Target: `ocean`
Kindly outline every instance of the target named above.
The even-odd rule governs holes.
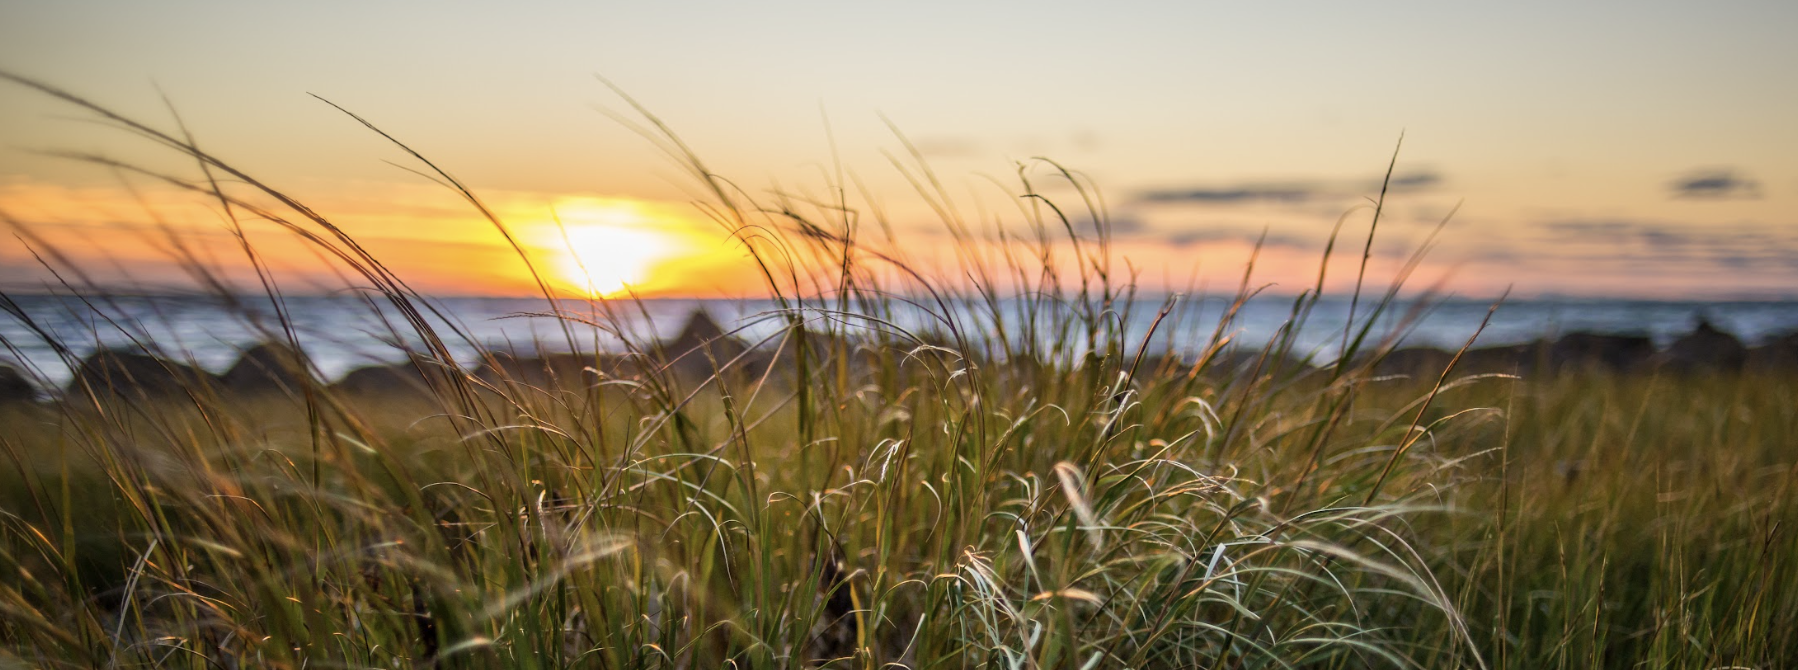
[[[242,350],[279,331],[273,308],[264,297],[244,297],[240,305],[216,296],[125,296],[101,298],[14,294],[15,312],[0,313],[0,362],[21,369],[44,384],[60,387],[72,377],[69,362],[101,348],[140,346],[220,372],[232,365]],[[587,302],[564,302],[565,311],[584,315],[586,321],[550,318],[547,300],[522,298],[445,298],[429,300],[431,319],[458,360],[473,366],[480,347],[518,352],[620,349],[622,341],[614,328],[635,339],[673,337],[695,310],[704,309],[726,328],[751,341],[779,333],[781,322],[771,301],[667,299],[609,303],[612,318],[596,318]],[[1647,335],[1663,348],[1704,318],[1752,346],[1772,336],[1798,330],[1798,302],[1704,302],[1534,299],[1505,301],[1480,336],[1478,345],[1513,344],[1575,331]],[[301,346],[326,378],[335,379],[357,367],[398,362],[422,342],[381,298],[335,297],[286,297],[283,302]],[[1477,330],[1491,302],[1448,298],[1426,304],[1401,334],[1404,344],[1457,348]],[[1209,341],[1229,303],[1216,299],[1188,299],[1180,318],[1169,318],[1158,327],[1152,346],[1191,352]],[[1297,337],[1297,348],[1327,361],[1339,350],[1351,307],[1349,299],[1325,298]],[[1237,344],[1253,346],[1266,342],[1292,315],[1292,298],[1261,297],[1249,302],[1225,331]],[[1124,326],[1127,342],[1141,342],[1163,301],[1159,298],[1139,301],[1104,318]],[[911,331],[947,331],[941,310],[901,308],[885,318]],[[969,338],[990,337],[976,308],[963,305],[949,308]],[[1414,305],[1401,302],[1376,324],[1375,333],[1392,332]],[[1000,301],[1009,323],[1019,323],[1023,300]],[[869,322],[826,312],[806,312],[810,319],[833,318],[859,328]],[[1366,318],[1371,307],[1365,299],[1356,308],[1357,322]]]

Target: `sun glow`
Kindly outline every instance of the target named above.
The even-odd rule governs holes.
[[[649,280],[652,267],[670,252],[668,240],[649,230],[608,225],[577,225],[568,227],[566,232],[568,252],[561,269],[563,278],[595,297],[612,297],[625,293],[630,286],[642,284]]]
[[[540,271],[556,291],[568,296],[597,298],[697,296],[743,296],[756,294],[762,285],[754,265],[748,262],[742,245],[685,203],[587,196],[562,196],[553,202],[554,217],[544,217],[541,208],[533,212],[539,223],[527,237],[533,240]]]
[[[653,281],[652,271],[654,266],[681,252],[673,237],[656,227],[656,220],[633,203],[582,199],[558,203],[556,208],[561,224],[555,232],[557,275],[578,293],[599,297],[615,297]]]

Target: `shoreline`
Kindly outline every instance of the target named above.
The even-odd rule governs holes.
[[[1502,374],[1558,376],[1583,373],[1684,375],[1798,371],[1798,331],[1785,332],[1754,346],[1702,319],[1693,331],[1658,349],[1645,335],[1577,331],[1521,344],[1478,346],[1459,352],[1431,346],[1401,346],[1355,358],[1355,366],[1369,366],[1374,375],[1436,377],[1453,365],[1452,375]],[[320,379],[312,362],[285,345],[265,343],[247,349],[221,374],[139,350],[103,349],[83,358],[68,384],[51,392],[10,365],[0,364],[0,403],[47,401],[80,397],[90,390],[171,396],[190,386],[206,386],[238,395],[294,394],[304,385],[353,394],[427,391],[446,368],[442,362],[413,353],[407,363],[359,366],[333,379]],[[780,354],[765,344],[759,347],[726,332],[702,309],[690,314],[678,336],[651,343],[637,354],[597,352],[515,354],[491,350],[480,352],[477,365],[464,373],[490,384],[526,380],[535,385],[566,390],[603,379],[665,373],[701,379],[715,371],[709,361],[737,359],[734,369],[761,372],[781,367]],[[1190,369],[1203,363],[1202,372],[1214,377],[1269,373],[1300,375],[1331,367],[1331,362],[1316,364],[1286,356],[1275,365],[1258,348],[1235,347],[1218,350],[1209,360],[1163,353],[1144,356],[1141,371]],[[840,352],[864,351],[881,346],[873,340],[833,338]]]

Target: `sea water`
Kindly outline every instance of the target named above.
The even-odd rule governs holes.
[[[71,363],[103,347],[140,347],[220,373],[246,348],[266,339],[287,339],[284,322],[323,375],[332,380],[357,367],[403,361],[408,350],[423,351],[424,342],[403,311],[379,296],[285,296],[278,309],[265,297],[11,295],[12,304],[0,316],[0,362],[24,370],[45,385],[61,386],[71,378]],[[703,309],[728,330],[749,341],[778,337],[786,320],[775,301],[672,299],[604,302],[560,301],[561,319],[547,300],[524,298],[439,298],[425,300],[416,311],[459,362],[472,367],[482,349],[528,354],[543,351],[620,351],[626,342],[673,337],[695,310]],[[1124,341],[1193,352],[1220,333],[1241,346],[1260,346],[1293,318],[1293,299],[1263,296],[1246,303],[1220,331],[1230,300],[1180,297],[1181,310],[1155,325],[1166,296],[1104,306],[1008,299],[992,304],[893,300],[872,320],[855,308],[843,313],[835,301],[807,301],[800,316],[811,323],[833,322],[839,329],[898,328],[910,333],[956,334],[973,343],[994,336],[995,308],[1013,340],[1034,338],[1043,345],[1084,341],[1085,331],[1029,330],[1019,326],[1034,319],[1040,324],[1087,309],[1087,321],[1121,327]],[[1502,302],[1478,338],[1478,346],[1519,343],[1576,331],[1647,335],[1662,348],[1704,319],[1751,345],[1798,329],[1798,302],[1703,302],[1537,299]],[[1421,304],[1400,301],[1381,313],[1370,331],[1376,339],[1394,333],[1404,344],[1457,349],[1478,331],[1493,303],[1484,300],[1448,299]],[[1327,298],[1318,302],[1295,339],[1296,351],[1328,361],[1342,348],[1346,331],[1358,331],[1374,312],[1369,299]]]

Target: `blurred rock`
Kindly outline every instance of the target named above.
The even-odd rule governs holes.
[[[727,335],[720,325],[703,309],[696,309],[676,337],[660,344],[660,348],[666,359],[669,369],[680,376],[704,378],[711,375],[717,371],[713,361],[719,366],[729,365],[732,359],[748,350],[748,345],[739,339]]]
[[[1579,372],[1604,371],[1621,373],[1640,370],[1650,366],[1656,351],[1650,338],[1644,335],[1610,334],[1576,331],[1562,336],[1549,347],[1547,358],[1552,369],[1557,372]]]
[[[1748,356],[1747,347],[1735,336],[1714,326],[1702,316],[1693,332],[1681,337],[1656,358],[1664,370],[1683,373],[1694,373],[1724,371],[1739,371],[1745,366]]]
[[[302,354],[286,344],[269,342],[257,345],[243,352],[235,363],[219,379],[225,389],[238,394],[284,394],[298,397],[310,377],[307,361]]]
[[[505,352],[491,352],[475,372],[474,377],[496,387],[513,385],[544,390],[582,390],[597,384],[601,379],[600,370],[615,367],[615,357],[578,353],[552,353],[529,357],[521,357]]]
[[[1798,369],[1798,331],[1791,331],[1786,333],[1769,337],[1760,346],[1749,349],[1747,364],[1750,369],[1758,371],[1775,370],[1788,370]]]
[[[1496,374],[1529,375],[1547,366],[1551,344],[1543,339],[1527,343],[1474,348],[1467,351],[1457,365],[1457,373],[1472,374]]]
[[[1316,371],[1307,362],[1255,347],[1229,346],[1213,355],[1199,372],[1200,376],[1215,382],[1226,382],[1261,381],[1272,378],[1289,379]]]
[[[1553,341],[1539,340],[1527,343],[1473,348],[1466,351],[1455,365],[1454,375],[1495,374],[1528,375],[1538,373],[1573,374],[1599,371],[1624,373],[1647,369],[1655,358],[1655,350],[1650,339],[1643,335],[1573,332]],[[1455,352],[1431,347],[1408,347],[1394,350],[1374,365],[1376,375],[1404,375],[1422,379],[1434,379],[1455,359]]]
[[[1374,364],[1373,371],[1376,376],[1389,376],[1398,375],[1421,379],[1434,379],[1440,376],[1454,358],[1454,353],[1431,347],[1407,347],[1392,350]]]
[[[90,387],[96,395],[123,395],[160,396],[179,395],[190,389],[197,389],[216,384],[218,380],[214,375],[192,366],[159,358],[138,350],[116,349],[103,349],[91,355],[80,363],[68,387],[68,395],[79,397]]]
[[[752,379],[766,378],[788,385],[794,383],[800,370],[798,355],[803,351],[807,362],[805,370],[813,379],[854,384],[867,383],[881,369],[883,361],[894,363],[893,370],[903,379],[915,374],[928,374],[925,363],[913,361],[909,366],[905,360],[908,351],[897,344],[884,345],[869,336],[854,337],[802,327],[783,335],[777,335],[760,344],[745,360],[742,369]],[[916,348],[917,343],[907,343]]]
[[[449,374],[443,363],[424,356],[415,356],[411,362],[389,365],[366,366],[352,370],[330,387],[332,391],[348,395],[400,397],[411,396],[431,396],[436,392],[432,389],[447,389],[450,383]]]
[[[0,364],[0,404],[4,404],[35,401],[38,396],[37,388],[27,377],[11,366]]]

